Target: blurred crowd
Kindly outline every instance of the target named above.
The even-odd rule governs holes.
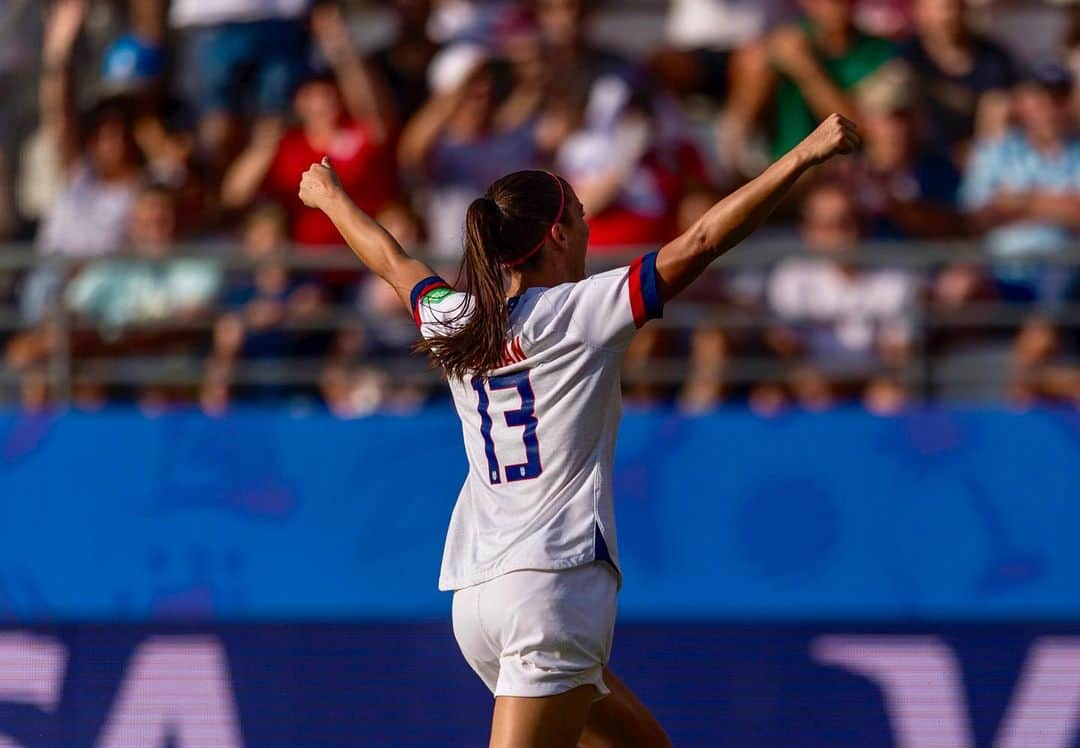
[[[799,246],[776,264],[712,272],[688,291],[681,314],[641,332],[627,356],[626,392],[636,402],[668,401],[695,412],[742,401],[761,413],[855,403],[889,414],[922,397],[971,394],[989,367],[1000,373],[997,396],[1015,403],[1080,403],[1080,368],[1076,367],[1080,207],[1080,18],[1058,7],[1060,40],[1031,52],[1010,29],[979,26],[989,6],[948,0],[657,0],[664,33],[647,50],[594,40],[597,15],[619,30],[623,3],[580,0],[398,0],[376,4],[306,0],[0,0],[0,242],[31,242],[39,259],[31,269],[0,272],[0,302],[17,322],[0,330],[9,395],[32,409],[58,399],[56,360],[70,361],[64,396],[86,409],[126,399],[151,410],[194,403],[215,414],[237,403],[284,399],[323,404],[343,416],[415,406],[442,393],[409,359],[416,333],[392,291],[354,264],[320,267],[320,259],[348,254],[332,223],[297,200],[298,178],[310,163],[329,156],[350,196],[410,249],[421,249],[451,279],[456,273],[465,208],[495,177],[520,168],[548,168],[567,176],[586,207],[594,262],[611,266],[675,236],[712,204],[788,150],[833,110],[857,120],[865,136],[864,151],[801,183],[763,236]],[[911,254],[927,241],[966,240],[983,246],[990,261],[865,262],[866,245],[892,243]],[[930,357],[955,364],[931,392],[920,369]],[[156,377],[137,376],[149,361],[158,367]]]

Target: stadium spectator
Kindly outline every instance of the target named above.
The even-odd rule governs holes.
[[[81,270],[64,289],[63,301],[76,326],[66,343],[78,370],[80,359],[99,356],[146,355],[192,352],[199,342],[199,333],[183,326],[206,318],[220,286],[220,269],[215,261],[192,258],[169,258],[174,246],[176,219],[173,195],[159,186],[144,187],[137,196],[130,215],[124,247],[134,255],[129,259],[98,259]],[[11,368],[31,376],[39,372],[61,343],[58,330],[49,320],[10,341],[6,361]],[[85,404],[101,402],[106,392],[92,373],[77,372],[76,400]],[[148,386],[139,388],[138,397],[159,402],[168,397],[164,388]]]
[[[423,178],[430,187],[427,199],[425,222],[430,245],[438,257],[457,257],[460,252],[463,213],[468,204],[498,177],[511,171],[542,166],[543,160],[535,117],[501,130],[498,121],[499,105],[507,99],[513,86],[513,71],[506,63],[491,59],[483,47],[471,44],[457,44],[443,49],[433,62],[430,71],[434,95],[405,128],[399,145],[399,161],[411,178]]]
[[[23,161],[22,189],[24,202],[41,202],[45,214],[37,232],[36,243],[38,253],[90,259],[116,250],[122,245],[128,217],[143,174],[130,111],[125,102],[109,98],[99,102],[82,118],[74,111],[72,56],[87,10],[86,2],[78,0],[58,0],[49,13],[42,53],[43,68],[39,84],[40,122]],[[28,276],[22,288],[21,305],[24,318],[34,324],[46,314],[62,279],[60,272],[45,264]]]
[[[215,262],[198,258],[170,259],[176,232],[175,208],[172,195],[164,188],[153,186],[142,189],[134,204],[127,234],[126,248],[134,255],[134,259],[104,259],[91,263],[74,278],[65,291],[65,303],[69,310],[79,317],[111,333],[135,326],[167,320],[182,321],[203,316],[216,295],[220,282],[220,270]]]
[[[175,76],[186,101],[199,112],[199,143],[214,173],[220,173],[228,157],[230,139],[235,138],[239,118],[253,114],[262,118],[281,118],[287,112],[290,93],[302,75],[307,59],[309,42],[305,18],[311,0],[172,0],[168,4],[168,22],[177,40],[177,64]],[[161,5],[167,0],[148,0]]]
[[[975,227],[986,231],[986,244],[998,262],[994,270],[999,294],[1006,301],[1054,304],[1064,300],[1074,273],[1070,268],[1055,263],[1043,264],[1038,261],[1065,249],[1074,241],[1080,226],[1080,139],[1070,133],[1067,110],[1072,80],[1065,69],[1055,64],[1035,67],[1014,90],[1014,106],[1019,126],[1002,136],[976,143],[961,189],[961,201]]]
[[[696,94],[724,100],[731,84],[736,83],[731,74],[740,49],[764,37],[767,32],[782,21],[790,20],[787,3],[782,0],[766,0],[759,2],[744,0],[672,0],[669,6],[665,31],[666,47],[654,56],[651,66],[669,89],[681,95]]]
[[[632,89],[644,83],[641,69],[634,63],[616,52],[597,46],[588,39],[587,25],[590,8],[587,0],[532,0],[553,78],[560,82],[560,87],[577,102],[577,106],[584,106],[597,80],[613,78],[619,80]]]
[[[327,310],[325,294],[320,284],[288,268],[285,255],[289,245],[286,213],[274,203],[266,203],[253,209],[245,221],[240,251],[248,264],[226,274],[221,295],[221,314],[215,322],[211,354],[206,366],[200,400],[205,411],[215,413],[223,411],[232,397],[239,396],[248,401],[285,398],[297,388],[252,383],[235,385],[237,368],[245,363],[258,362],[276,363],[309,354],[321,355],[326,335],[305,329],[323,320]]]
[[[344,242],[331,222],[320,212],[304,207],[296,193],[301,174],[313,163],[329,156],[345,189],[360,207],[375,216],[396,195],[392,150],[388,145],[392,123],[389,107],[350,42],[340,11],[331,6],[318,8],[312,15],[312,26],[318,46],[333,68],[329,71],[309,73],[297,88],[292,101],[299,124],[283,131],[277,120],[264,120],[256,125],[249,145],[229,167],[222,184],[222,203],[232,209],[248,206],[260,193],[281,203],[289,214],[292,240],[302,249],[342,246]]]
[[[973,32],[964,21],[964,0],[914,0],[916,35],[901,45],[901,54],[917,74],[928,121],[925,146],[952,157],[957,164],[963,164],[972,138],[985,139],[998,135],[1007,122],[1008,108],[1008,92],[1015,82],[1015,69],[1009,54],[997,44]]]
[[[864,138],[862,157],[843,164],[840,169],[852,184],[866,228],[865,235],[871,239],[889,239],[948,238],[966,234],[965,222],[957,204],[960,174],[950,158],[936,150],[926,149],[920,132],[917,108],[919,102],[918,89],[910,67],[895,65],[856,88],[860,128]]]
[[[119,100],[107,99],[99,103],[81,122],[73,107],[74,97],[71,88],[72,51],[86,14],[86,3],[75,0],[61,0],[53,8],[48,21],[43,53],[43,67],[39,90],[40,112],[39,138],[43,151],[59,161],[59,185],[38,233],[37,241],[40,252],[94,256],[115,250],[122,240],[128,213],[141,177],[141,168],[129,110]],[[52,169],[33,169],[44,181],[49,179]]]
[[[101,94],[123,104],[131,119],[134,139],[139,149],[147,179],[154,183],[169,187],[176,198],[178,221],[184,235],[192,236],[212,223],[212,203],[206,199],[206,184],[201,166],[196,157],[197,122],[193,112],[182,100],[169,94],[166,84],[165,52],[157,43],[136,33],[126,32],[111,42],[104,52],[98,89]]]
[[[394,0],[392,4],[397,22],[394,38],[385,46],[375,51],[369,58],[374,71],[381,76],[394,100],[396,118],[402,123],[412,118],[430,96],[427,68],[440,47],[430,36],[428,30],[431,14],[432,0]]]
[[[860,235],[859,216],[850,188],[842,183],[826,183],[813,186],[804,199],[801,236],[811,256],[785,259],[770,273],[766,292],[767,306],[780,323],[767,333],[768,347],[788,365],[790,393],[801,406],[819,410],[843,401],[860,401],[875,411],[893,411],[906,401],[906,392],[897,377],[897,370],[908,362],[914,334],[910,317],[918,288],[914,278],[903,270],[859,266],[854,255]]]
[[[781,27],[772,32],[765,41],[765,50],[774,73],[765,78],[777,77],[775,98],[776,120],[772,151],[775,157],[785,153],[810,132],[817,122],[832,112],[840,112],[855,118],[857,111],[852,98],[852,89],[879,70],[896,55],[894,45],[885,39],[868,35],[854,26],[854,0],[799,0],[804,16],[800,23]]]
[[[769,31],[792,16],[790,3],[783,0],[756,2],[745,0],[671,0],[666,23],[665,47],[651,58],[649,67],[659,84],[666,90],[681,98],[693,95],[713,99],[720,110],[716,131],[716,144],[722,167],[733,173],[755,174],[761,167],[751,146],[752,126],[769,93],[767,59],[760,41]]]
[[[691,187],[708,182],[703,159],[692,144],[665,131],[653,101],[645,96],[630,97],[628,90],[616,82],[604,80],[594,86],[585,117],[585,127],[568,138],[560,150],[556,162],[557,169],[570,181],[584,206],[590,229],[590,249],[599,253],[634,246],[655,245],[675,236],[681,201]]]

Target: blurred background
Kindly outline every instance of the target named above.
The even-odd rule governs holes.
[[[615,465],[624,579],[612,666],[653,708],[678,746],[1080,747],[1080,85],[1080,5],[1036,0],[397,0],[0,0],[0,747],[294,748],[485,745],[492,699],[458,656],[449,625],[449,597],[434,589],[445,524],[465,470],[458,427],[441,376],[411,351],[418,334],[392,291],[355,261],[329,222],[296,199],[300,173],[328,154],[353,200],[450,279],[456,278],[465,206],[500,175],[520,168],[554,169],[570,180],[589,213],[591,269],[613,268],[672,238],[837,110],[860,122],[865,148],[806,177],[766,227],[720,261],[632,342],[624,370],[625,418]]]

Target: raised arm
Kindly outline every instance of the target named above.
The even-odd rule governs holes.
[[[761,225],[777,206],[800,176],[812,167],[836,155],[850,153],[861,143],[853,122],[838,114],[832,114],[798,145],[774,163],[759,176],[713,206],[684,233],[663,247],[658,253],[656,263],[661,299],[665,302],[673,297],[700,275],[712,261],[736,245]]]
[[[803,30],[797,26],[789,26],[777,30],[770,35],[767,42],[769,59],[776,68],[793,81],[816,117],[823,118],[833,111],[853,117],[856,108],[851,98],[836,85],[819,63]]]
[[[71,65],[74,46],[86,16],[88,6],[86,0],[59,0],[51,6],[46,19],[46,32],[42,50],[42,71],[39,84],[40,127],[60,153],[65,166],[74,160],[78,154],[75,109],[71,84]]]
[[[377,141],[381,144],[388,139],[394,122],[389,96],[366,66],[353,45],[340,7],[336,4],[322,4],[313,9],[311,18],[312,33],[322,53],[332,68],[347,111],[352,118],[368,122]]]
[[[247,206],[254,200],[260,189],[276,158],[283,131],[280,121],[276,118],[265,118],[255,123],[249,143],[244,150],[236,157],[223,176],[221,191],[221,201],[226,208],[235,209]]]
[[[435,273],[424,263],[409,256],[391,234],[376,221],[355,205],[341,187],[328,159],[324,158],[320,164],[312,164],[302,177],[298,194],[305,205],[321,210],[328,216],[356,256],[373,272],[392,286],[406,307],[411,309],[410,294],[416,284]]]

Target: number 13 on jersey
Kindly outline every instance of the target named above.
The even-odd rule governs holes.
[[[516,373],[486,378],[477,376],[472,378],[471,383],[478,396],[477,409],[481,419],[481,435],[484,441],[490,482],[497,485],[503,480],[492,434],[493,421],[489,411],[490,399],[487,390],[516,389],[521,401],[521,408],[504,411],[506,427],[523,428],[522,439],[525,448],[526,462],[505,466],[505,478],[508,483],[536,478],[541,474],[542,469],[536,432],[538,423],[535,413],[535,399],[527,370]]]

